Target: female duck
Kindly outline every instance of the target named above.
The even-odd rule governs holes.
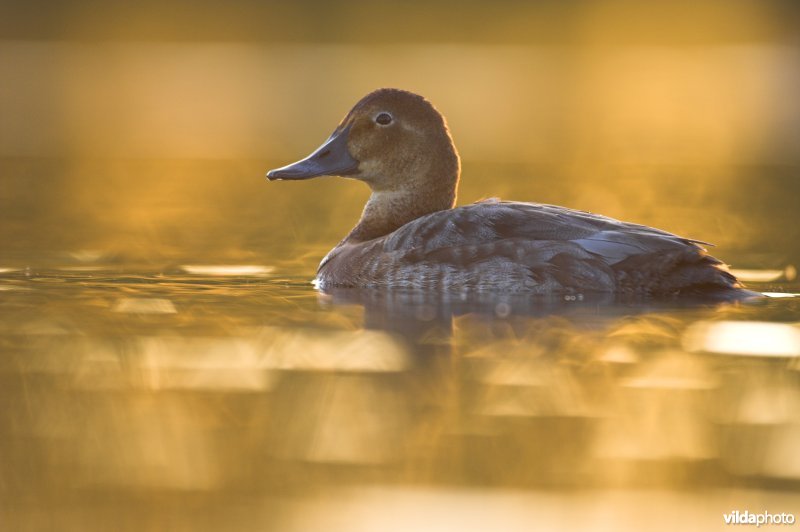
[[[366,182],[372,191],[359,223],[320,263],[317,281],[322,289],[337,287],[367,287],[525,291],[542,294],[600,291],[641,296],[662,296],[710,294],[734,298],[749,295],[720,261],[706,254],[699,242],[649,227],[619,221],[607,217],[550,205],[492,200],[454,208],[461,164],[443,116],[422,96],[396,89],[381,89],[367,95],[355,105],[323,145],[304,159],[266,174],[269,180],[301,180],[323,175],[347,176]]]

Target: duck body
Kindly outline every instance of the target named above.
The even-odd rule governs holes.
[[[705,252],[698,242],[645,226],[617,221],[611,218],[551,205],[490,200],[426,215],[406,224],[388,235],[360,243],[343,242],[327,255],[318,268],[317,281],[320,288],[359,287],[421,289],[523,291],[535,294],[609,292],[639,296],[671,296],[702,291],[737,291],[739,286],[734,276],[725,270],[721,262]]]
[[[512,291],[544,294],[600,292],[649,297],[713,294],[715,299],[735,299],[755,294],[744,289],[721,261],[707,254],[700,241],[683,238],[665,231],[578,210],[543,204],[489,200],[454,208],[461,164],[443,117],[421,96],[395,89],[380,89],[360,100],[325,143],[305,159],[268,173],[268,179],[305,179],[322,175],[340,175],[362,180],[372,188],[372,194],[355,228],[322,260],[317,273],[317,284],[322,290],[343,287],[398,289]]]

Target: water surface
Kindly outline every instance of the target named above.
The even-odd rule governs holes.
[[[748,304],[714,306],[615,301],[603,296],[533,299],[517,295],[355,291],[320,294],[305,276],[283,276],[280,267],[191,264],[152,270],[97,265],[51,269],[8,269],[0,274],[0,377],[3,520],[17,530],[220,530],[401,530],[448,525],[471,531],[500,524],[507,530],[526,530],[535,523],[549,522],[549,528],[610,530],[692,522],[697,530],[722,527],[722,514],[734,510],[800,512],[797,488],[800,477],[800,365],[800,298],[771,298]],[[798,291],[797,284],[769,284],[769,290]]]

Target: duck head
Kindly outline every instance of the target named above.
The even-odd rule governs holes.
[[[426,214],[454,207],[460,168],[459,158],[443,116],[424,98],[411,92],[395,89],[379,89],[362,98],[344,118],[329,138],[305,159],[266,173],[269,180],[302,180],[324,175],[342,176],[361,180],[370,186],[373,193],[365,207],[360,222],[342,242],[362,241],[385,235],[408,222]]]
[[[403,90],[386,88],[377,90],[362,98],[344,118],[329,138],[318,148],[304,159],[267,173],[268,180],[301,180],[326,175],[350,177],[363,181],[375,191],[394,191],[413,186],[425,187],[429,193],[435,188],[452,188],[454,197],[459,171],[459,159],[443,116],[422,96]]]

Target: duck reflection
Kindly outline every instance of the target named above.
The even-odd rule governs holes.
[[[647,310],[646,306],[630,307],[614,305],[617,300],[613,294],[599,293],[568,295],[546,295],[534,297],[522,294],[473,291],[455,292],[440,291],[340,288],[327,290],[319,296],[322,305],[358,305],[364,308],[364,327],[397,333],[415,343],[426,338],[434,328],[448,335],[453,333],[453,319],[460,316],[471,315],[489,321],[511,322],[518,318],[544,317],[558,315],[576,315],[589,319],[583,323],[593,323],[591,316],[603,316],[602,321],[606,321],[615,315],[637,313]],[[603,312],[597,312],[602,306]]]

